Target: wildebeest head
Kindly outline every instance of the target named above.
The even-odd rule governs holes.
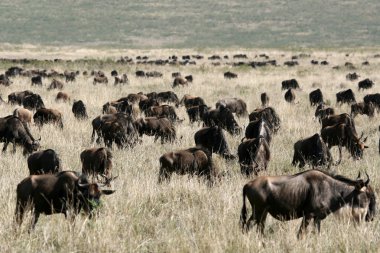
[[[240,134],[242,130],[242,129],[238,124],[234,118],[234,117],[231,111],[223,105],[220,105],[219,110],[220,108],[220,117],[225,120],[226,125],[226,129],[229,133],[234,134]]]
[[[360,178],[360,171],[356,180],[357,184],[356,189],[355,189],[358,193],[353,200],[352,206],[354,210],[355,209],[358,208],[364,210],[366,209],[365,220],[368,222],[373,220],[376,214],[376,198],[375,194],[373,190],[369,184],[370,180],[369,176],[366,171],[366,174],[367,178],[365,182],[364,180]],[[357,220],[360,220],[360,217],[353,217]],[[353,212],[354,215],[360,215],[360,213],[358,214]]]
[[[353,158],[359,160],[363,157],[363,153],[366,148],[369,148],[365,144],[367,137],[363,139],[363,132],[361,136],[361,137],[358,138],[355,133],[355,131],[352,126],[347,126],[347,135],[349,136],[347,142],[348,148]]]

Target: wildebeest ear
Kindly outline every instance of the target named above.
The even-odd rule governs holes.
[[[114,190],[101,190],[101,193],[105,195],[109,195],[114,193],[116,191]]]

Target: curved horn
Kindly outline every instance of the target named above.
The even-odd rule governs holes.
[[[363,138],[364,134],[364,132],[362,132],[360,137],[359,140],[361,140]]]
[[[356,180],[360,179],[361,175],[361,172],[359,171],[358,175],[356,179]]]
[[[82,188],[87,187],[90,185],[87,183],[78,183],[79,188],[80,187],[84,187]]]
[[[365,183],[364,183],[366,187],[369,183],[370,181],[370,180],[369,176],[367,172],[365,172],[365,173],[367,177],[367,179]]]

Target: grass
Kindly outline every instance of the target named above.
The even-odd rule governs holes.
[[[154,143],[152,137],[143,137],[143,143],[132,149],[120,150],[114,149],[114,174],[120,176],[114,183],[115,194],[103,198],[99,218],[90,221],[83,216],[78,216],[73,226],[62,215],[42,216],[32,234],[27,232],[29,217],[25,220],[20,232],[13,231],[16,185],[28,175],[26,160],[19,147],[14,155],[9,151],[0,157],[0,210],[0,251],[5,252],[211,252],[360,252],[378,252],[380,233],[378,215],[373,222],[356,226],[348,220],[339,221],[331,215],[321,224],[321,235],[309,233],[304,240],[298,241],[295,236],[301,221],[281,222],[269,217],[266,223],[265,236],[260,236],[253,230],[248,234],[242,234],[238,223],[242,201],[241,193],[243,185],[249,180],[241,175],[239,166],[235,161],[227,162],[215,154],[214,161],[221,171],[228,171],[230,176],[223,179],[221,183],[210,188],[200,179],[174,175],[168,184],[157,185],[159,164],[157,159],[165,152],[194,146],[193,135],[201,126],[189,123],[183,106],[176,111],[185,121],[176,128],[182,139],[170,144]],[[117,99],[130,93],[171,90],[171,73],[179,71],[185,74],[193,74],[195,82],[187,87],[175,89],[179,97],[189,94],[202,96],[208,105],[213,106],[218,99],[225,97],[239,97],[246,100],[249,112],[260,106],[260,93],[266,91],[270,98],[270,104],[276,109],[282,121],[281,128],[271,144],[272,159],[267,170],[262,175],[294,174],[300,170],[291,166],[294,143],[298,140],[312,135],[320,130],[320,125],[313,117],[315,108],[309,106],[308,93],[313,90],[312,83],[319,83],[325,96],[340,113],[351,111],[347,104],[341,107],[335,106],[335,94],[342,84],[354,90],[358,101],[366,94],[380,91],[379,58],[373,58],[374,52],[368,51],[355,53],[347,57],[341,52],[309,52],[312,57],[299,59],[300,66],[290,68],[280,65],[297,52],[266,50],[272,59],[276,59],[280,66],[252,69],[227,68],[239,75],[238,79],[226,80],[222,77],[226,66],[213,67],[205,59],[194,66],[153,66],[119,65],[108,60],[101,62],[106,51],[91,56],[98,61],[62,63],[34,61],[25,68],[52,68],[62,71],[66,69],[83,71],[102,68],[109,77],[112,68],[129,75],[130,85],[119,87],[99,85],[93,86],[91,77],[80,76],[74,83],[66,84],[64,90],[74,99],[82,99],[87,107],[90,120],[101,113],[101,107],[105,102]],[[16,77],[10,87],[1,87],[1,93],[4,99],[11,92],[29,89],[41,95],[47,107],[60,110],[64,116],[64,130],[48,125],[39,130],[36,126],[30,126],[34,137],[42,137],[41,144],[44,148],[52,148],[58,152],[66,170],[81,170],[79,155],[83,149],[95,146],[90,141],[91,121],[76,121],[71,111],[71,104],[54,102],[57,91],[46,91],[51,80],[43,79],[44,87],[31,87],[29,78]],[[359,134],[363,131],[368,138],[369,147],[361,161],[353,161],[345,150],[341,166],[331,168],[336,172],[354,178],[359,170],[368,172],[371,177],[371,183],[378,194],[380,174],[378,170],[380,163],[378,151],[378,116],[370,120],[364,116],[358,116],[355,120]],[[347,61],[354,63],[362,79],[369,77],[375,82],[374,89],[357,93],[357,82],[346,81],[347,70],[333,70],[331,66],[342,65]],[[285,103],[280,81],[296,77],[302,89],[296,92],[296,106]],[[175,52],[179,55],[188,53],[193,50],[147,50],[141,51],[128,51],[129,57],[146,54],[154,58],[167,57]],[[137,79],[133,74],[136,69],[161,71],[164,75],[161,79]],[[242,136],[233,137],[225,133],[232,152],[236,152]],[[17,107],[4,104],[0,106],[0,116],[9,115]],[[309,63],[311,59],[329,60],[330,66],[314,66]],[[51,54],[74,59],[71,52],[58,51]],[[222,55],[227,54],[231,57],[236,51],[223,50],[209,53]],[[251,60],[259,51],[245,50]],[[241,126],[247,126],[248,118],[237,119]],[[364,60],[368,60],[371,66],[360,66]],[[35,52],[22,56],[37,58]],[[49,52],[42,52],[40,56],[49,58]],[[1,73],[10,65],[1,64]],[[110,52],[111,57],[117,58],[117,52]],[[337,150],[333,149],[333,156],[337,159]]]

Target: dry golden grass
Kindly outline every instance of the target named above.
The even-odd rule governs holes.
[[[194,146],[193,135],[201,126],[190,125],[185,111],[182,106],[178,111],[179,117],[187,119],[178,127],[178,136],[184,136],[181,140],[171,144],[153,143],[153,138],[143,137],[143,143],[132,149],[120,150],[114,149],[114,173],[120,176],[114,183],[115,194],[104,197],[100,217],[90,221],[80,215],[72,227],[63,215],[41,216],[34,232],[27,234],[29,215],[19,232],[13,231],[16,185],[28,175],[26,160],[19,148],[15,154],[10,153],[11,147],[0,158],[1,211],[0,216],[0,252],[9,252],[212,252],[337,252],[378,251],[380,234],[378,215],[373,222],[355,226],[349,221],[339,221],[331,215],[323,221],[320,234],[309,233],[304,240],[298,241],[295,236],[301,220],[281,222],[269,217],[266,222],[265,237],[258,235],[254,229],[248,234],[242,234],[238,221],[242,204],[241,189],[249,179],[241,176],[239,166],[236,161],[226,162],[217,155],[213,158],[222,171],[228,171],[231,176],[223,179],[221,183],[211,188],[196,178],[173,176],[169,184],[157,185],[159,164],[158,159],[164,152]],[[222,73],[230,68],[226,66],[212,67],[206,59],[195,66],[135,66],[119,65],[108,61],[104,63],[93,62],[89,65],[74,63],[66,65],[35,62],[25,67],[29,68],[40,67],[52,68],[62,71],[66,69],[82,70],[103,69],[109,76],[112,69],[127,73],[130,79],[130,86],[115,87],[111,84],[94,86],[90,77],[79,76],[76,82],[67,84],[64,89],[72,98],[83,100],[87,107],[90,120],[101,113],[101,107],[105,102],[119,98],[130,93],[171,90],[171,73],[179,71],[185,74],[193,74],[195,82],[187,87],[174,90],[181,98],[185,93],[202,96],[208,105],[213,106],[220,97],[239,97],[247,101],[249,112],[260,106],[260,93],[266,91],[270,97],[270,105],[276,109],[282,120],[282,127],[271,143],[272,159],[268,169],[263,175],[293,174],[300,170],[291,166],[294,144],[298,139],[310,136],[320,130],[320,124],[313,119],[315,108],[310,107],[307,94],[317,87],[321,88],[326,99],[340,112],[349,112],[349,106],[335,107],[335,93],[343,88],[353,88],[358,102],[367,93],[380,92],[379,58],[373,58],[373,51],[354,52],[347,58],[343,52],[311,52],[312,58],[299,59],[300,66],[289,68],[281,64],[296,52],[265,51],[268,55],[278,60],[281,66],[253,69],[245,67],[230,69],[240,75],[237,80],[225,80]],[[94,146],[90,141],[92,120],[78,121],[73,117],[70,104],[54,102],[57,91],[46,91],[47,85],[51,80],[44,79],[44,88],[31,87],[29,78],[17,77],[11,87],[1,87],[1,93],[4,99],[10,92],[28,89],[41,94],[47,108],[56,108],[64,114],[64,130],[51,126],[44,126],[40,132],[36,126],[30,127],[35,137],[42,137],[41,143],[44,148],[54,148],[60,156],[65,169],[80,171],[81,167],[79,155],[83,149]],[[370,147],[365,153],[363,160],[354,162],[344,150],[342,165],[332,168],[335,172],[354,178],[360,170],[369,172],[373,187],[378,191],[380,175],[378,168],[380,164],[378,149],[378,116],[371,120],[364,116],[357,116],[356,121],[358,132],[364,131]],[[357,82],[346,81],[345,76],[350,70],[332,70],[333,65],[343,65],[347,61],[354,63],[361,78],[370,78],[377,84],[371,91],[357,92]],[[296,91],[296,106],[285,103],[281,89],[281,80],[296,78],[303,90]],[[191,53],[193,50],[153,50],[149,51],[128,51],[129,56],[146,54],[156,58]],[[136,79],[133,74],[136,69],[161,71],[165,76],[160,79]],[[235,154],[242,136],[233,137],[226,133],[231,149]],[[8,105],[0,105],[0,116],[9,115],[16,107]],[[329,60],[330,66],[311,66],[310,59]],[[226,51],[219,50],[218,54],[231,56],[242,50]],[[52,56],[82,57],[87,54],[67,55],[61,51]],[[50,57],[46,54],[31,53],[21,57]],[[241,126],[248,125],[248,118],[238,119]],[[247,51],[251,61],[259,51]],[[114,56],[127,55],[122,51],[109,54]],[[91,55],[95,58],[103,58],[106,53]],[[364,60],[368,60],[371,66],[360,66]],[[5,53],[10,56],[22,56],[16,53]],[[202,51],[207,55],[215,53],[211,51]],[[336,159],[338,154],[334,148],[333,154]]]

